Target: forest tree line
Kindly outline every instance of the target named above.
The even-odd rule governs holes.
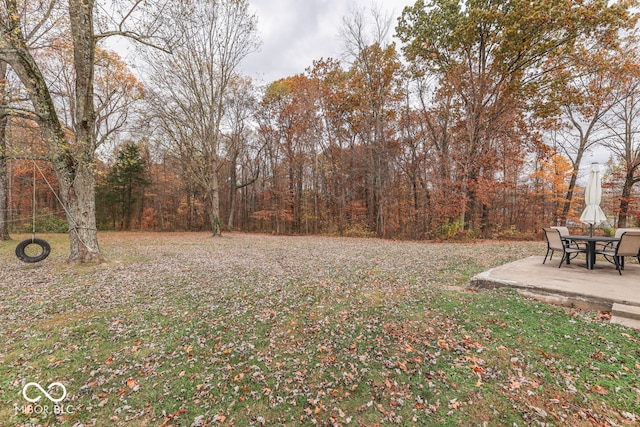
[[[582,209],[579,169],[596,153],[608,160],[605,181],[605,210],[617,226],[635,225],[638,214],[636,182],[640,181],[640,143],[637,139],[640,60],[637,53],[635,1],[464,1],[445,0],[419,1],[405,8],[395,23],[379,12],[355,12],[344,18],[342,35],[347,59],[319,58],[302,73],[259,86],[238,72],[238,64],[259,47],[254,17],[244,0],[189,2],[189,14],[173,14],[167,25],[184,37],[165,49],[147,42],[141,45],[138,58],[145,64],[143,76],[135,76],[115,53],[96,45],[94,85],[95,118],[90,162],[94,179],[96,229],[209,230],[216,234],[231,230],[294,234],[361,235],[413,239],[529,235],[548,225],[575,222]],[[52,194],[60,190],[60,166],[50,160],[54,147],[40,136],[42,124],[12,109],[5,116],[2,153],[7,179],[6,223],[28,227],[35,174],[36,211],[47,217],[69,218]],[[71,57],[78,46],[60,42],[47,45],[48,79],[66,134],[77,138],[76,104],[69,101],[74,75]],[[16,81],[7,70],[5,97],[20,106]]]

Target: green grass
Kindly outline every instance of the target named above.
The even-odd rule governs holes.
[[[428,244],[361,239],[280,237],[234,234],[215,239],[203,234],[108,233],[100,236],[107,263],[90,266],[67,266],[64,236],[46,236],[53,246],[52,256],[43,263],[26,266],[11,256],[17,242],[0,243],[0,320],[3,326],[0,332],[0,418],[0,425],[128,426],[255,425],[427,425],[431,426],[472,425],[630,425],[640,420],[640,333],[598,320],[598,313],[582,313],[529,300],[510,290],[467,292],[451,290],[482,270],[525,256],[544,253],[542,243],[490,242],[475,244]],[[23,385],[33,380],[45,387],[56,380],[64,384],[69,394],[63,402],[74,409],[62,415],[25,414],[14,409],[28,404],[21,396]]]

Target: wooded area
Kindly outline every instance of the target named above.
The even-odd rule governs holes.
[[[228,229],[286,234],[331,234],[413,239],[526,236],[548,225],[575,222],[582,208],[579,170],[594,152],[608,159],[604,200],[605,210],[620,227],[636,224],[638,213],[636,182],[640,181],[640,143],[637,139],[640,60],[637,53],[635,1],[576,0],[420,1],[405,9],[395,24],[378,13],[355,12],[343,20],[343,38],[348,61],[319,57],[303,74],[288,76],[261,87],[239,74],[238,64],[259,47],[256,20],[246,0],[176,2],[115,0],[110,9],[85,0],[3,1],[0,7],[0,63],[5,64],[0,134],[0,230],[30,228],[36,178],[35,211],[40,229],[66,229],[76,237],[70,258],[83,262],[99,257],[97,229],[210,230],[217,235]],[[115,34],[137,40],[142,73],[137,75],[101,42]]]

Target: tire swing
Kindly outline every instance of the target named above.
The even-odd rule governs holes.
[[[43,260],[49,256],[51,249],[49,243],[42,239],[37,238],[33,237],[20,242],[16,248],[15,252],[17,257],[21,260],[27,263],[35,263]],[[40,251],[39,254],[33,255],[28,255],[28,253],[31,253],[34,246],[40,247]]]
[[[36,238],[36,211],[35,207],[36,201],[36,165],[34,159],[33,178],[33,189],[32,212],[32,238],[24,240],[18,244],[15,250],[16,256],[21,260],[27,263],[34,263],[39,262],[47,258],[51,250],[50,244],[43,239]],[[41,250],[34,249],[34,247],[39,247]]]

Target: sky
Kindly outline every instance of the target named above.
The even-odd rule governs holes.
[[[258,19],[258,34],[262,42],[260,50],[248,56],[241,65],[242,72],[257,83],[269,83],[278,79],[302,73],[313,65],[313,61],[325,58],[342,59],[344,48],[339,35],[344,16],[349,16],[351,10],[363,10],[368,18],[372,7],[392,17],[391,36],[395,33],[397,18],[405,6],[414,4],[416,0],[249,0],[250,7]]]

